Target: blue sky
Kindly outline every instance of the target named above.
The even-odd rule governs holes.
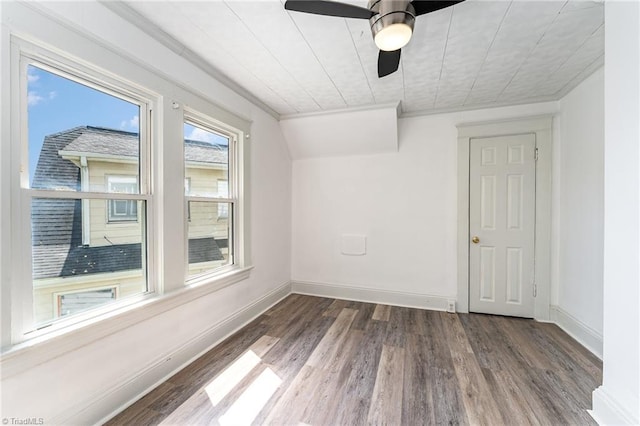
[[[139,115],[139,107],[131,103],[85,86],[39,68],[29,65],[27,74],[28,82],[28,116],[30,181],[32,181],[43,141],[46,135],[52,134],[80,126],[91,126],[102,127],[138,133],[139,129],[138,119]],[[184,133],[186,138],[213,143],[226,143],[226,139],[204,130],[185,124]]]
[[[33,66],[29,66],[27,75],[28,81],[28,117],[30,182],[32,179],[44,138],[47,135],[70,129],[74,127],[89,125],[129,131],[138,133],[138,122],[139,110],[138,106],[74,82]]]

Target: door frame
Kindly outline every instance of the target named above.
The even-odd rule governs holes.
[[[534,272],[537,293],[534,304],[534,319],[541,321],[549,321],[551,278],[551,190],[553,114],[496,121],[472,123],[463,123],[456,126],[458,130],[457,157],[458,174],[457,225],[457,302],[456,311],[464,313],[469,313],[469,205],[470,147],[471,139],[522,134],[535,134],[537,153],[535,185],[536,186]]]

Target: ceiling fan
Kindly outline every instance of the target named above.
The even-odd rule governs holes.
[[[349,18],[368,19],[370,24],[375,43],[380,50],[378,58],[378,74],[380,78],[391,74],[397,70],[400,62],[401,48],[409,42],[412,34],[416,17],[454,5],[464,0],[451,1],[421,0],[369,0],[368,8],[326,0],[287,0],[284,5],[286,10],[330,16]]]

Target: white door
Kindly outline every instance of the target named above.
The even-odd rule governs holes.
[[[476,312],[532,318],[534,314],[534,246],[535,224],[535,134],[470,139],[470,190],[469,283],[470,312]]]

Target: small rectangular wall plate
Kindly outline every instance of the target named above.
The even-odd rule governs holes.
[[[366,236],[358,235],[342,235],[341,240],[341,252],[343,255],[356,256],[361,256],[366,254]]]

